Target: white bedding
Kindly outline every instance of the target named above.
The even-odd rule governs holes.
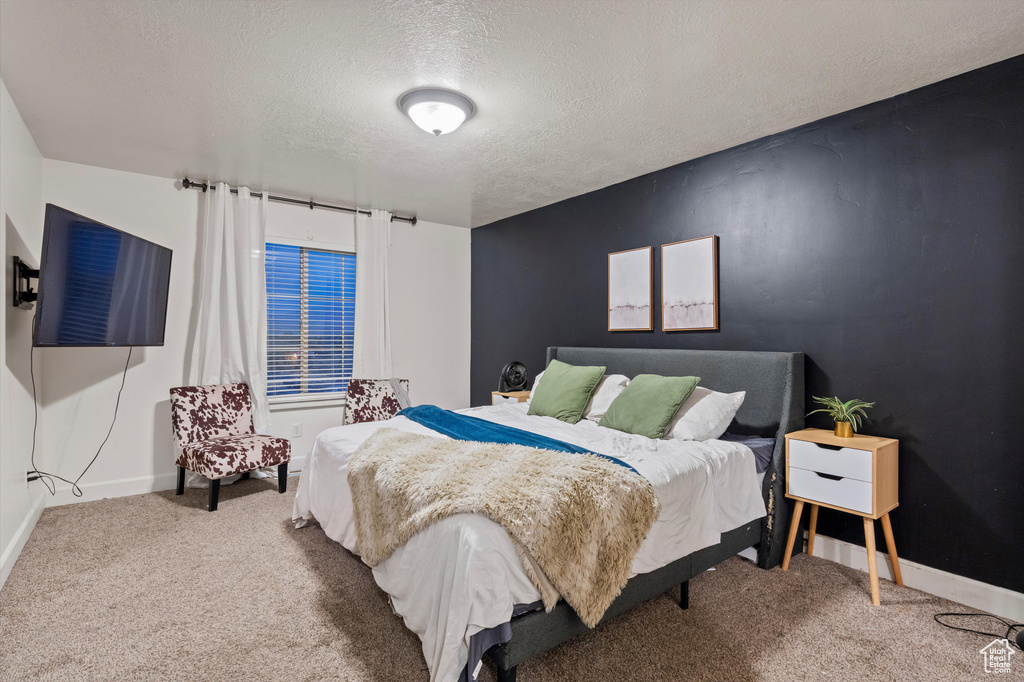
[[[651,572],[688,554],[719,542],[722,533],[766,515],[753,453],[739,442],[656,440],[604,428],[586,419],[573,426],[549,417],[526,416],[526,404],[505,404],[464,410],[460,412],[582,446],[627,462],[653,485],[661,503],[661,512],[633,561],[632,574]],[[514,604],[536,602],[541,596],[524,572],[510,537],[498,524],[478,515],[462,514],[425,529],[372,570],[377,584],[391,595],[393,605],[409,629],[419,634],[432,680],[456,681],[468,659],[468,643],[473,634],[509,621]],[[319,435],[300,479],[292,518],[300,523],[315,518],[328,536],[358,555],[347,471],[348,458],[357,447],[377,429],[383,427],[446,438],[402,416],[387,421],[330,428]]]

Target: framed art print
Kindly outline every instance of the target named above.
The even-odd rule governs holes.
[[[717,235],[662,245],[662,330],[669,331],[718,330],[718,264]]]
[[[644,247],[636,249],[612,253],[608,255],[608,311],[609,331],[653,331],[653,247]]]

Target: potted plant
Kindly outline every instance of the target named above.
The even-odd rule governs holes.
[[[844,402],[837,397],[820,397],[814,396],[813,400],[824,407],[811,411],[808,415],[820,412],[825,412],[833,418],[835,423],[834,433],[837,437],[852,438],[854,433],[861,425],[862,419],[866,417],[865,409],[873,407],[874,403],[855,399]]]

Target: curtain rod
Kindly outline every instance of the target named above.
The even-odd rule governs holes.
[[[271,201],[307,206],[311,209],[318,208],[333,210],[354,214],[358,213],[366,215],[371,215],[370,211],[361,210],[354,208],[327,204],[316,202],[312,199],[306,200],[268,194],[267,199]],[[187,189],[192,188],[206,192],[208,189],[215,192],[216,186],[211,184],[194,182],[187,178],[183,178],[181,182],[183,187]],[[390,221],[402,221],[413,225],[417,225],[417,216],[407,217],[392,215]],[[261,198],[263,193],[257,192],[251,192],[252,197]],[[233,195],[238,193],[237,188],[231,188],[230,191]]]

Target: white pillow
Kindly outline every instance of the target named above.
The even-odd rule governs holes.
[[[716,439],[723,435],[745,399],[745,391],[728,394],[716,392],[698,385],[682,405],[666,431],[664,439],[695,440],[700,441]]]
[[[541,379],[544,374],[544,371],[541,371],[535,378],[531,389],[530,394],[526,402],[527,406],[531,403]]]
[[[620,374],[605,375],[598,384],[582,415],[584,418],[594,421],[600,421],[614,400],[626,387],[629,383],[629,378]]]
[[[625,375],[617,374],[615,375],[605,375],[598,384],[591,398],[583,412],[582,417],[596,421],[601,419],[613,401],[624,389],[629,384],[629,379]],[[543,370],[535,378],[527,403],[529,405],[544,374]]]

